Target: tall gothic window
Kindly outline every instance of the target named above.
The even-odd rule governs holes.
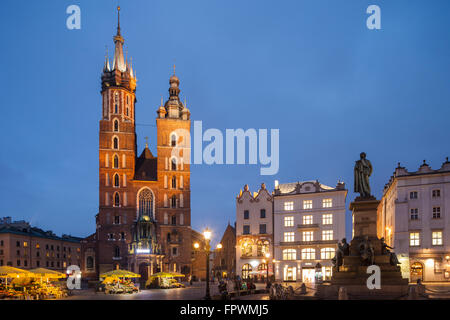
[[[120,185],[119,175],[117,174],[115,174],[114,177],[114,187],[119,187]]]
[[[114,112],[115,113],[116,113],[117,115],[118,111],[119,97],[117,92],[116,91],[115,97]]]
[[[117,137],[114,137],[113,142],[113,147],[114,149],[118,149],[119,141]]]
[[[176,197],[174,194],[171,199],[171,204],[172,208],[176,208]]]
[[[113,162],[113,166],[114,168],[118,168],[119,166],[119,159],[118,155],[115,155],[114,158]]]
[[[114,123],[114,131],[117,132],[119,131],[119,124],[118,120],[115,120]]]
[[[171,165],[172,171],[176,171],[177,169],[177,162],[176,158],[172,158],[171,163]]]
[[[115,207],[119,207],[120,205],[120,197],[118,192],[116,192],[114,196],[114,205]]]
[[[139,194],[139,216],[146,215],[152,218],[153,214],[153,196],[150,190],[148,189],[143,189]]]
[[[120,257],[120,248],[117,246],[115,246],[114,249],[114,257],[116,257],[116,258]]]
[[[172,188],[175,189],[176,189],[176,176],[173,176],[172,181]]]
[[[177,135],[173,134],[171,136],[171,146],[174,147],[176,146],[177,142],[176,136]]]

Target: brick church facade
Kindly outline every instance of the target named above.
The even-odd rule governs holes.
[[[138,152],[135,125],[136,90],[137,80],[131,64],[124,56],[123,49],[124,39],[121,34],[119,17],[116,36],[113,37],[115,46],[114,55],[111,65],[107,56],[101,78],[102,110],[99,129],[99,208],[96,217],[96,232],[82,241],[82,267],[83,277],[94,278],[101,273],[120,267],[140,274],[144,280],[151,274],[161,271],[180,272],[189,275],[191,268],[190,164],[182,159],[190,156],[190,112],[180,100],[179,78],[174,74],[170,77],[169,98],[156,109],[157,148],[157,156],[153,155],[146,142],[144,150]]]

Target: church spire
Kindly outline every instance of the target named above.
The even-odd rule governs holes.
[[[114,54],[112,70],[117,70],[121,72],[125,72],[126,70],[126,66],[123,51],[123,47],[124,39],[121,35],[120,22],[120,8],[118,5],[117,9],[118,13],[118,17],[117,34],[114,36],[115,50]]]

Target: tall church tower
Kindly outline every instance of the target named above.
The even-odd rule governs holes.
[[[164,192],[160,192],[160,197],[159,201],[162,205],[157,214],[160,222],[160,236],[166,250],[165,262],[168,266],[169,271],[188,273],[191,256],[191,227],[190,192],[190,163],[186,160],[190,158],[190,113],[186,105],[181,102],[179,95],[180,91],[179,86],[180,82],[175,73],[175,66],[174,72],[169,81],[169,98],[163,105],[163,100],[157,112],[158,116],[156,121],[157,127],[157,151],[158,155],[157,166],[158,181],[164,181]]]
[[[123,49],[124,39],[121,34],[120,23],[120,7],[118,7],[118,17],[117,34],[113,37],[115,46],[112,66],[106,56],[102,76],[102,114],[99,131],[99,212],[97,216],[97,232],[98,244],[101,248],[97,257],[100,271],[111,269],[115,261],[122,266],[125,261],[119,258],[126,256],[127,250],[126,240],[131,237],[129,226],[134,220],[135,210],[130,200],[131,195],[128,191],[127,185],[133,178],[135,170],[136,148],[135,119],[135,102],[136,79],[131,65],[124,57]]]
[[[191,271],[191,250],[190,169],[189,161],[190,155],[190,113],[185,104],[180,101],[179,79],[175,74],[170,78],[169,99],[158,108],[156,121],[157,137],[157,158],[151,153],[147,142],[143,151],[137,152],[135,124],[136,77],[131,65],[124,56],[123,49],[124,39],[121,34],[119,10],[116,36],[113,37],[115,46],[112,64],[106,56],[101,79],[102,111],[99,133],[99,209],[96,219],[96,232],[83,241],[83,274],[94,277],[118,267],[141,274],[141,281],[148,279],[151,274],[162,271],[176,271],[188,275]]]

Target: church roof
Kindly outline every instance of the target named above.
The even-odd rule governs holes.
[[[153,156],[147,144],[140,156],[136,159],[135,176],[135,180],[153,181],[157,181],[157,158]]]

